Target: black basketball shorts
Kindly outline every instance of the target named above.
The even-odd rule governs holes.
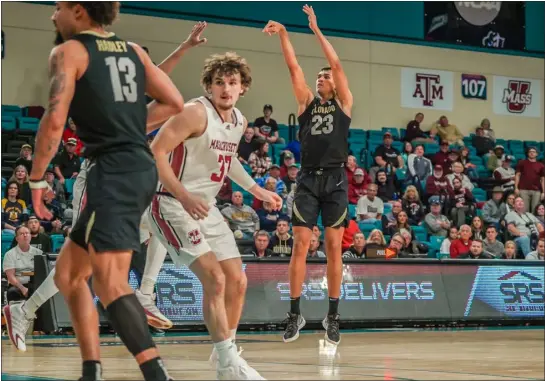
[[[323,226],[336,228],[348,226],[348,182],[346,173],[344,167],[320,170],[302,170],[298,179],[294,199],[292,217],[292,224],[295,226],[305,226],[311,229],[318,222],[318,217],[321,213]]]
[[[158,181],[158,175],[155,165],[137,166],[133,168],[115,168],[99,158],[89,165],[86,183],[87,201],[70,235],[71,240],[86,250],[91,243],[97,253],[112,251],[140,251],[140,223],[142,215],[151,203]]]

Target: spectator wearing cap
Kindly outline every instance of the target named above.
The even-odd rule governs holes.
[[[433,196],[437,196],[444,201],[442,201],[443,204],[445,199],[452,189],[448,180],[444,174],[443,168],[440,164],[436,164],[434,168],[432,176],[429,176],[426,181],[426,194],[429,198]]]
[[[516,166],[515,187],[515,193],[521,196],[524,201],[526,207],[525,211],[533,211],[541,201],[545,199],[545,168],[544,164],[537,160],[538,153],[536,147],[529,147],[526,153],[527,159],[519,161]]]
[[[429,235],[440,236],[445,237],[449,234],[449,230],[451,226],[451,223],[447,217],[441,214],[442,208],[441,202],[439,196],[434,196],[430,198],[430,211],[425,217],[424,221]]]
[[[27,169],[28,173],[30,173],[32,169],[32,156],[33,150],[31,145],[26,143],[21,146],[20,155],[20,156],[15,162],[15,167],[21,165],[25,166]]]
[[[26,223],[26,225],[30,232],[31,238],[30,245],[46,253],[52,253],[52,245],[51,238],[46,234],[42,232],[40,220],[34,215],[31,215]],[[14,239],[10,248],[14,248],[17,244],[17,240]]]
[[[458,177],[454,177],[452,184],[453,184],[451,193],[449,198],[450,214],[452,220],[456,226],[460,226],[465,223],[468,217],[472,218],[474,213],[475,206],[474,203],[475,199],[471,191],[462,186],[462,180]]]
[[[440,164],[443,168],[443,172],[446,176],[451,173],[451,164],[449,158],[449,143],[446,141],[441,141],[440,145],[440,149],[432,158],[432,162],[435,166]]]
[[[382,200],[377,197],[377,184],[369,184],[367,190],[367,194],[363,196],[358,200],[356,212],[358,216],[360,221],[362,221],[366,224],[374,224],[378,221],[381,221],[382,215],[384,212],[384,204]]]
[[[356,157],[352,155],[349,155],[345,166],[345,170],[347,177],[348,184],[351,184],[353,178],[354,172],[358,167],[356,159]]]
[[[497,186],[493,188],[492,198],[487,201],[484,205],[482,209],[482,217],[484,222],[488,225],[495,226],[498,231],[502,230],[501,229],[501,222],[507,214],[507,210],[506,205],[503,201],[504,192],[502,187]]]
[[[295,163],[293,163],[288,166],[287,173],[282,179],[285,185],[286,191],[288,194],[292,191],[292,187],[296,184],[297,176],[299,172],[299,165]]]
[[[25,222],[28,216],[27,206],[26,202],[19,197],[20,191],[20,185],[15,181],[8,181],[6,188],[6,197],[1,200],[2,212],[1,223],[2,221],[2,231],[8,233],[15,234],[15,230]]]
[[[386,169],[388,173],[395,173],[397,169],[404,167],[404,162],[400,152],[396,149],[392,147],[393,139],[391,132],[385,132],[383,136],[383,144],[377,147],[374,153],[374,158],[376,165],[370,169],[369,173],[372,180],[376,179],[376,174],[379,169],[382,168]]]
[[[256,151],[252,152],[249,157],[248,164],[250,165],[252,172],[252,177],[256,178],[260,178],[265,175],[271,166],[272,162],[271,158],[268,153],[269,147],[269,142],[261,141]]]
[[[473,184],[467,175],[464,174],[464,167],[462,163],[460,162],[454,162],[452,166],[452,171],[454,172],[446,176],[452,188],[454,188],[453,186],[453,182],[454,178],[460,178],[462,182],[462,186],[468,190],[471,191],[475,188]]]
[[[493,172],[498,168],[502,166],[502,163],[505,158],[505,150],[503,145],[496,145],[494,148],[493,152],[494,153],[489,156],[487,163],[487,168],[492,172]]]
[[[239,161],[244,164],[248,164],[251,153],[257,149],[256,142],[254,138],[255,131],[253,127],[247,127],[243,136],[240,142],[237,150]]]
[[[372,182],[369,177],[362,168],[357,168],[354,172],[353,176],[352,181],[349,185],[348,190],[348,195],[349,203],[356,205],[360,197],[366,194],[368,185]]]
[[[414,119],[407,124],[405,138],[404,136],[404,141],[409,142],[422,142],[435,143],[434,136],[435,138],[435,130],[431,131],[429,137],[425,132],[421,130],[420,126],[424,119],[424,113],[417,113]]]
[[[280,168],[280,177],[283,178],[286,176],[290,165],[295,164],[295,159],[293,154],[289,151],[284,151],[282,155],[283,156],[282,160],[282,164]]]
[[[257,184],[263,187],[269,178],[274,178],[276,181],[276,186],[275,190],[278,195],[284,198],[287,196],[287,191],[286,186],[280,176],[281,170],[280,166],[276,164],[272,164],[269,169],[266,175],[256,180]]]
[[[69,138],[65,144],[63,150],[55,157],[54,162],[55,173],[62,185],[65,183],[65,179],[75,178],[78,174],[80,170],[81,163],[79,157],[75,153],[77,143],[77,139],[73,138]]]
[[[271,117],[273,110],[272,105],[266,104],[263,109],[264,117],[259,117],[255,120],[253,125],[256,137],[267,142],[272,144],[277,143],[285,143],[284,139],[279,138],[278,126],[277,122],[273,119]]]
[[[390,174],[388,175],[384,169],[379,169],[376,175],[377,195],[383,202],[389,202],[393,200],[398,196],[397,191],[397,184],[396,178],[394,174]]]
[[[72,118],[68,118],[67,125],[63,132],[62,139],[63,145],[64,143],[65,146],[69,139],[74,139],[76,140],[75,151],[74,151],[76,155],[80,156],[83,148],[83,144],[79,138],[76,133],[76,126]]]
[[[512,168],[511,164],[514,159],[513,156],[506,155],[504,160],[502,162],[500,167],[496,168],[493,173],[493,176],[496,181],[501,184],[501,188],[504,193],[514,191],[515,185],[515,178],[516,176],[515,169]]]
[[[484,128],[480,126],[476,128],[476,132],[472,139],[472,144],[476,149],[477,155],[482,157],[486,154],[490,153],[493,149],[495,140],[493,141],[485,136]]]
[[[455,125],[449,123],[447,116],[441,116],[439,120],[436,124],[435,127],[437,134],[442,140],[446,140],[450,144],[456,144],[460,146],[464,146],[463,135]]]
[[[426,182],[428,177],[432,174],[432,163],[429,159],[424,156],[424,145],[418,144],[415,148],[414,153],[411,153],[408,157],[407,163],[407,167],[408,171],[406,177],[406,183],[415,185],[421,192],[422,188],[422,183]]]

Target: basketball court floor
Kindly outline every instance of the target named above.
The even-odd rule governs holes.
[[[236,342],[244,349],[243,357],[269,380],[319,380],[351,379],[357,380],[542,380],[544,376],[544,327],[526,329],[424,330],[403,329],[397,330],[363,330],[343,332],[342,341],[338,348],[324,344],[323,332],[303,333],[298,341],[288,344],[282,343],[280,334],[240,334]],[[80,359],[77,345],[73,337],[53,337],[28,339],[26,353],[16,352],[7,339],[2,337],[2,380],[76,380],[80,375]],[[216,375],[207,362],[212,348],[208,337],[175,333],[155,339],[172,377],[176,380],[214,380]],[[133,359],[118,339],[113,337],[102,337],[102,353],[105,380],[136,380],[142,377]]]

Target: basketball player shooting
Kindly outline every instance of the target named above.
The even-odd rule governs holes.
[[[242,380],[264,379],[240,357],[234,341],[244,302],[247,281],[243,270],[239,251],[232,232],[215,204],[215,198],[220,190],[226,176],[259,199],[272,204],[274,209],[282,208],[282,199],[276,194],[259,187],[243,168],[237,157],[238,145],[247,126],[247,121],[235,106],[240,96],[248,90],[252,81],[250,69],[245,60],[234,53],[214,54],[205,61],[201,83],[209,97],[201,97],[187,103],[183,112],[168,120],[160,130],[151,145],[158,166],[160,183],[151,206],[149,227],[167,249],[176,266],[186,265],[199,279],[203,287],[203,313],[205,322],[214,344],[211,360],[216,366],[218,379]]]
[[[340,341],[338,308],[343,271],[341,245],[344,228],[348,221],[348,184],[344,166],[348,157],[348,137],[353,99],[348,85],[348,81],[336,52],[318,27],[316,16],[312,7],[305,5],[302,10],[308,16],[309,26],[316,36],[330,66],[320,70],[316,78],[316,97],[308,86],[285,27],[278,22],[270,21],[262,31],[267,34],[279,36],[284,57],[290,73],[293,88],[298,105],[299,136],[301,143],[301,173],[296,190],[293,206],[293,224],[294,246],[289,268],[291,305],[283,340],[288,343],[299,338],[299,332],[306,323],[300,311],[300,296],[306,273],[306,260],[313,228],[320,213],[325,230],[325,245],[327,260],[327,273],[329,300],[329,311],[322,324],[326,330],[325,340],[337,345]]]
[[[158,180],[156,166],[147,144],[146,128],[162,122],[183,109],[183,98],[167,75],[155,66],[145,51],[137,45],[122,40],[104,29],[113,23],[119,11],[119,2],[58,2],[52,20],[62,43],[53,49],[49,58],[50,78],[49,106],[41,121],[36,141],[36,149],[30,181],[34,208],[38,217],[51,219],[51,215],[43,203],[43,194],[47,189],[47,183],[43,179],[44,172],[57,150],[69,111],[78,128],[78,135],[86,147],[85,154],[90,160],[87,177],[87,203],[62,249],[56,265],[55,282],[67,302],[83,360],[81,381],[103,379],[101,375],[98,314],[88,285],[89,277],[93,274],[93,289],[108,312],[110,322],[139,365],[145,380],[170,380],[148,329],[145,313],[128,283],[128,275],[132,252],[139,249],[139,225],[141,216],[150,203]],[[147,108],[145,93],[156,99]]]

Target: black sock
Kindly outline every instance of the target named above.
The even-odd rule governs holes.
[[[152,359],[140,364],[140,368],[143,374],[146,381],[166,381],[171,379],[168,374],[166,370],[160,357],[155,357],[157,358]]]
[[[85,380],[101,380],[102,378],[102,370],[100,361],[90,360],[86,360],[88,361],[83,361],[82,368],[82,375]]]
[[[294,314],[300,315],[300,297],[296,297],[298,298],[290,298],[290,311],[293,315]]]
[[[338,313],[339,298],[331,298],[330,296],[329,301],[329,306],[328,315],[333,315]]]

